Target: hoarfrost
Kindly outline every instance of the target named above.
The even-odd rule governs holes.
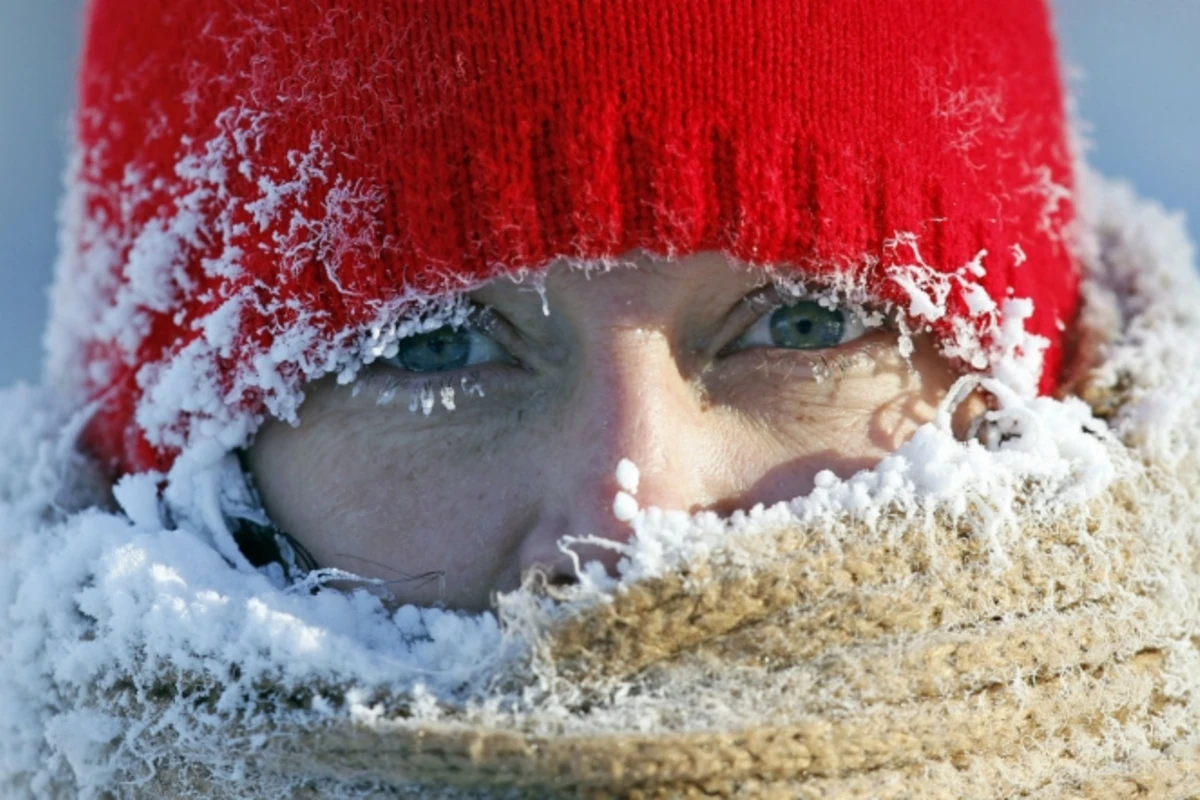
[[[636,495],[640,479],[640,472],[636,464],[627,458],[622,458],[618,464],[615,474],[617,482],[621,489],[631,495]]]
[[[620,491],[615,494],[613,505],[613,514],[620,521],[625,522],[629,522],[636,517],[639,511],[639,505],[637,500],[630,494],[625,491]]]
[[[378,693],[395,691],[413,699],[409,714],[436,721],[448,705],[505,708],[523,701],[491,681],[537,647],[536,631],[520,616],[532,608],[551,615],[603,601],[638,579],[664,574],[693,558],[798,521],[857,518],[879,537],[888,536],[885,515],[898,513],[918,522],[934,512],[976,516],[998,564],[1021,542],[1009,511],[1018,500],[1049,512],[1093,497],[1148,453],[1168,462],[1200,447],[1193,413],[1200,393],[1200,356],[1192,345],[1200,328],[1200,295],[1182,222],[1135,198],[1128,189],[1087,179],[1085,258],[1095,272],[1085,284],[1085,340],[1098,351],[1090,379],[1113,390],[1134,386],[1121,409],[1106,425],[1081,399],[1038,397],[1030,380],[1039,352],[1023,329],[1031,305],[1018,297],[991,309],[979,300],[978,313],[995,315],[988,373],[957,384],[935,419],[879,465],[845,479],[823,471],[807,496],[722,517],[638,506],[636,466],[624,459],[618,466],[614,514],[630,523],[635,535],[627,544],[600,542],[622,553],[617,577],[586,563],[560,611],[522,590],[500,599],[502,617],[409,606],[390,611],[369,586],[351,591],[296,591],[244,563],[226,526],[226,513],[240,502],[227,453],[250,433],[216,418],[167,475],[127,477],[113,489],[114,507],[73,445],[85,413],[45,391],[19,386],[0,393],[0,603],[8,612],[0,618],[0,787],[23,786],[35,794],[99,794],[115,774],[159,756],[165,732],[208,754],[227,777],[248,768],[254,748],[224,739],[220,715],[238,713],[260,734],[281,719],[255,709],[262,680],[299,692],[316,683],[345,687],[341,701],[319,696],[301,713],[309,720],[347,718],[379,725]],[[230,399],[219,394],[189,395],[227,343],[216,322],[192,352],[143,376],[148,394],[181,407],[208,410]],[[453,317],[451,307],[430,305],[407,329],[382,314],[374,334],[341,344],[383,355],[402,334]],[[161,677],[186,672],[217,685],[212,716],[181,692],[147,707]],[[950,428],[951,412],[976,383],[997,401],[979,422],[978,439],[958,441]],[[95,704],[96,693],[115,690],[116,676],[132,682],[130,700]],[[293,339],[255,368],[268,375],[278,357],[296,357],[307,345]],[[936,315],[940,288],[920,287],[916,308]],[[961,332],[964,358],[983,345],[975,328]],[[315,371],[342,368],[351,382],[356,369],[336,360],[305,365]],[[170,287],[144,285],[147,299]],[[220,307],[231,320],[238,314],[235,304]],[[464,395],[482,390],[463,380]],[[1096,331],[1125,331],[1105,339]]]

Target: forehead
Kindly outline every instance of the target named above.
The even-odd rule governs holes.
[[[639,250],[631,250],[619,257],[604,259],[582,259],[560,258],[551,263],[544,273],[533,278],[501,277],[472,292],[472,299],[487,304],[513,303],[546,305],[574,301],[587,301],[653,308],[667,302],[693,302],[697,303],[739,295],[770,282],[773,276],[769,270],[748,265],[720,251],[710,250],[678,256],[666,256]]]

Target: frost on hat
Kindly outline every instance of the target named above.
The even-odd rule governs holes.
[[[637,248],[673,256],[714,248],[750,264],[792,271],[810,281],[865,288],[873,300],[901,308],[908,328],[933,330],[946,354],[972,370],[1023,364],[1029,389],[1053,390],[1061,361],[1062,330],[1076,314],[1078,277],[1066,235],[1074,213],[1061,89],[1047,10],[1041,0],[813,0],[541,2],[286,0],[91,0],[48,349],[50,377],[97,404],[85,437],[115,473],[167,468],[183,449],[200,443],[226,450],[243,445],[266,413],[293,420],[304,382],[336,371],[346,376],[443,299],[498,275],[536,271],[556,257],[604,258]]]

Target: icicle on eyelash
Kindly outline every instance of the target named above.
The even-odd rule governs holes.
[[[408,409],[411,414],[419,412],[429,417],[439,405],[447,411],[457,411],[460,398],[481,397],[486,396],[478,375],[462,375],[456,381],[450,377],[439,380],[427,379],[412,387],[409,394]],[[376,404],[380,406],[391,405],[403,386],[410,384],[409,380],[393,376],[388,378],[387,382],[376,398]]]
[[[379,384],[374,404],[381,407],[392,405],[398,396],[406,387],[410,388],[408,407],[411,413],[420,412],[428,417],[439,406],[448,411],[456,411],[464,398],[482,398],[486,396],[480,374],[473,372],[469,374],[455,377],[430,378],[417,376],[369,374],[357,376],[350,387],[352,396],[357,397]]]
[[[412,413],[416,413],[418,409],[427,417],[431,414],[434,408],[434,392],[431,382],[426,382],[410,393],[408,409]]]
[[[811,369],[813,381],[819,384],[824,382],[829,379],[839,377],[845,372],[845,365],[840,360],[832,359],[824,355],[820,355],[816,357]]]
[[[479,379],[478,375],[472,374],[460,377],[460,387],[464,393],[464,396],[469,397],[475,396],[481,398],[485,397],[485,392]]]

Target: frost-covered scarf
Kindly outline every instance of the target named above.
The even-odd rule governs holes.
[[[876,468],[842,481],[826,473],[806,498],[721,519],[638,509],[620,580],[589,572],[580,586],[559,591],[530,586],[501,598],[496,614],[471,615],[408,606],[390,614],[370,592],[311,591],[245,567],[218,519],[204,519],[223,491],[219,476],[196,480],[197,519],[165,521],[153,479],[126,479],[106,501],[88,499],[85,463],[70,449],[74,428],[37,389],[17,388],[0,402],[0,795],[34,797],[708,796],[823,797],[1200,796],[1200,561],[1200,469],[1200,287],[1181,223],[1122,188],[1092,179],[1085,186],[1085,308],[1068,399],[1025,399],[990,381],[997,402],[978,441],[955,442],[944,414]]]

